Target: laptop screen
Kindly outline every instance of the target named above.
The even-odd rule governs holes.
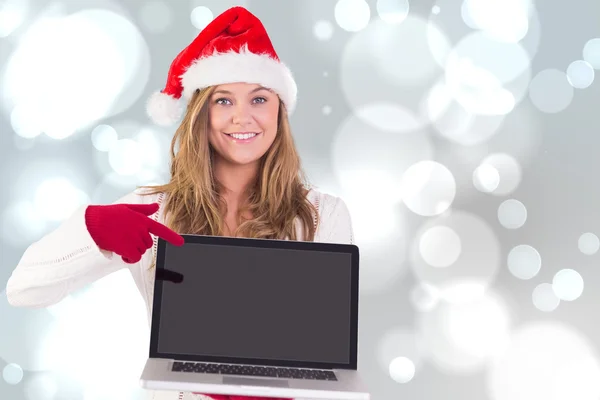
[[[165,246],[164,268],[184,275],[182,283],[161,282],[160,314],[156,344],[157,352],[163,354],[191,356],[200,359],[212,358],[221,359],[279,360],[295,363],[351,364],[352,350],[352,255],[347,252],[299,249],[279,249],[248,245],[240,246],[188,242],[182,247]]]

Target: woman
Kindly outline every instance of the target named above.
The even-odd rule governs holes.
[[[12,306],[43,307],[57,303],[68,294],[120,269],[128,268],[145,302],[150,321],[155,274],[154,263],[157,238],[161,237],[176,245],[183,245],[182,233],[345,243],[353,243],[351,220],[345,203],[340,199],[305,187],[301,177],[300,164],[288,123],[288,115],[296,105],[296,85],[289,70],[279,59],[261,22],[244,8],[234,7],[217,17],[171,64],[166,88],[152,96],[148,104],[149,115],[157,124],[166,125],[179,120],[182,103],[187,103],[185,115],[174,136],[171,147],[171,179],[166,185],[139,189],[110,205],[91,205],[81,208],[58,228],[28,248],[8,281],[7,296]],[[220,400],[230,396],[211,396]]]

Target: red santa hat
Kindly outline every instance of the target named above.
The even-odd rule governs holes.
[[[284,103],[290,115],[296,106],[297,86],[290,70],[279,58],[261,21],[255,16],[243,7],[233,7],[216,17],[206,28],[202,30],[192,43],[177,55],[170,67],[165,88],[150,97],[147,104],[148,115],[158,125],[168,126],[178,121],[187,103],[196,90],[215,85],[241,82],[259,84],[274,91]]]

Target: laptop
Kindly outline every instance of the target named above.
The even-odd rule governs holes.
[[[370,396],[357,369],[359,249],[355,245],[191,235],[183,235],[186,243],[180,247],[174,246],[159,238],[158,242],[149,357],[141,376],[141,387],[152,390],[185,391],[212,394],[291,398],[367,400]]]

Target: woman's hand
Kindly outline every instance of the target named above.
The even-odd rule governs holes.
[[[119,254],[126,263],[137,263],[143,255],[154,244],[150,233],[160,237],[174,245],[179,246],[184,245],[184,238],[164,225],[152,220],[149,216],[157,212],[160,207],[156,202],[152,204],[124,204],[102,205],[91,205],[86,209],[85,222],[89,233],[99,248]]]
[[[198,394],[210,397],[214,400],[292,400],[294,399],[282,398],[274,398],[268,397],[270,398],[260,397],[250,396],[228,395],[216,395],[193,392],[193,394]]]

